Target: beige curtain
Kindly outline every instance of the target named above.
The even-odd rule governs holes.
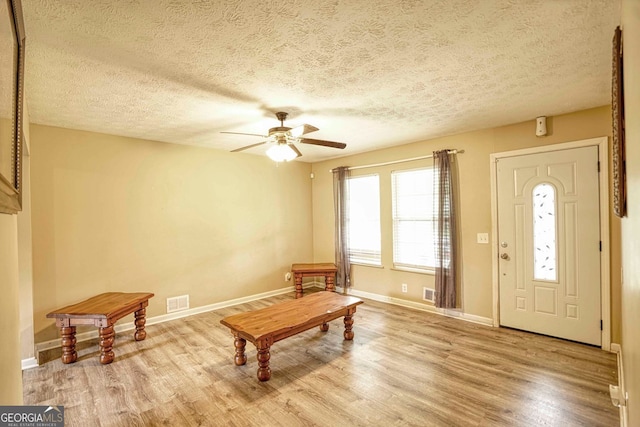
[[[457,231],[456,227],[457,219],[456,198],[454,176],[452,169],[452,157],[456,155],[447,150],[442,150],[433,152],[434,166],[434,191],[435,195],[434,212],[436,273],[435,278],[435,306],[442,308],[455,308],[457,283],[456,271],[457,253]]]
[[[335,218],[335,260],[337,271],[336,284],[346,289],[351,286],[350,277],[349,243],[348,220],[348,178],[350,175],[349,168],[344,166],[333,169],[334,210]]]

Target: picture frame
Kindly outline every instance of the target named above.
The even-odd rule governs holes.
[[[617,27],[614,34],[613,41],[612,64],[612,159],[613,166],[612,168],[613,180],[613,210],[615,215],[622,218],[626,214],[625,141],[624,105],[623,70],[622,33],[619,26]]]
[[[22,210],[22,174],[23,120],[24,75],[25,53],[25,32],[21,0],[0,0],[0,213],[9,214],[15,214]]]

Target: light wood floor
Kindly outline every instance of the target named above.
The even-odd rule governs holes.
[[[503,328],[491,328],[433,314],[366,300],[354,317],[354,342],[342,341],[342,319],[331,322],[327,334],[314,329],[274,344],[271,350],[272,380],[261,384],[256,377],[255,347],[247,342],[248,364],[237,368],[233,362],[234,349],[232,335],[218,322],[225,316],[293,298],[293,293],[147,327],[147,340],[135,343],[131,331],[117,335],[113,364],[100,366],[96,341],[85,344],[76,363],[64,366],[58,358],[23,373],[25,405],[65,405],[66,426],[134,426],[165,425],[296,426],[300,425],[341,426],[361,425],[374,426],[618,426],[619,417],[608,396],[608,384],[617,384],[616,356],[589,346]]]

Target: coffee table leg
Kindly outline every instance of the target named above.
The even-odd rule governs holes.
[[[246,340],[235,335],[234,343],[235,349],[235,354],[234,361],[236,366],[240,366],[246,364],[247,358],[245,352]]]
[[[329,324],[327,323],[322,323],[324,324],[320,325],[319,329],[324,332],[328,331],[329,329]]]
[[[257,376],[260,381],[268,381],[271,376],[271,370],[269,366],[270,354],[270,348],[268,345],[265,347],[257,349],[257,358],[259,367],[257,371]]]
[[[325,289],[326,291],[335,292],[335,274],[327,274],[325,277]]]
[[[296,293],[295,298],[297,299],[302,297],[303,295],[302,280],[302,274],[294,273],[295,279],[295,291]]]
[[[76,339],[75,335],[76,333],[76,326],[72,326],[68,327],[61,327],[62,362],[65,364],[74,363],[77,359],[77,353],[75,349]]]
[[[100,341],[99,344],[101,352],[100,359],[100,364],[107,364],[111,363],[114,359],[115,355],[112,350],[115,336],[113,325],[108,326],[99,328]]]
[[[146,323],[146,308],[142,308],[135,312],[135,323],[136,331],[134,335],[135,340],[138,341],[144,340],[146,337],[145,325]]]
[[[352,314],[346,314],[344,318],[345,331],[344,332],[344,339],[347,340],[352,340],[354,337],[354,332],[352,331],[352,327],[354,322]]]

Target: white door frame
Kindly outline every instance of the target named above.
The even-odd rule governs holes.
[[[609,220],[609,196],[608,147],[608,136],[589,139],[504,152],[490,154],[491,192],[492,250],[493,313],[493,326],[498,327],[500,323],[499,314],[499,278],[498,265],[499,259],[497,201],[497,160],[502,158],[532,154],[545,153],[562,150],[592,146],[598,146],[598,159],[600,164],[599,183],[600,215],[600,240],[602,244],[602,249],[600,254],[601,266],[601,315],[602,319],[601,348],[606,351],[610,351],[611,341],[610,272],[610,243]]]

